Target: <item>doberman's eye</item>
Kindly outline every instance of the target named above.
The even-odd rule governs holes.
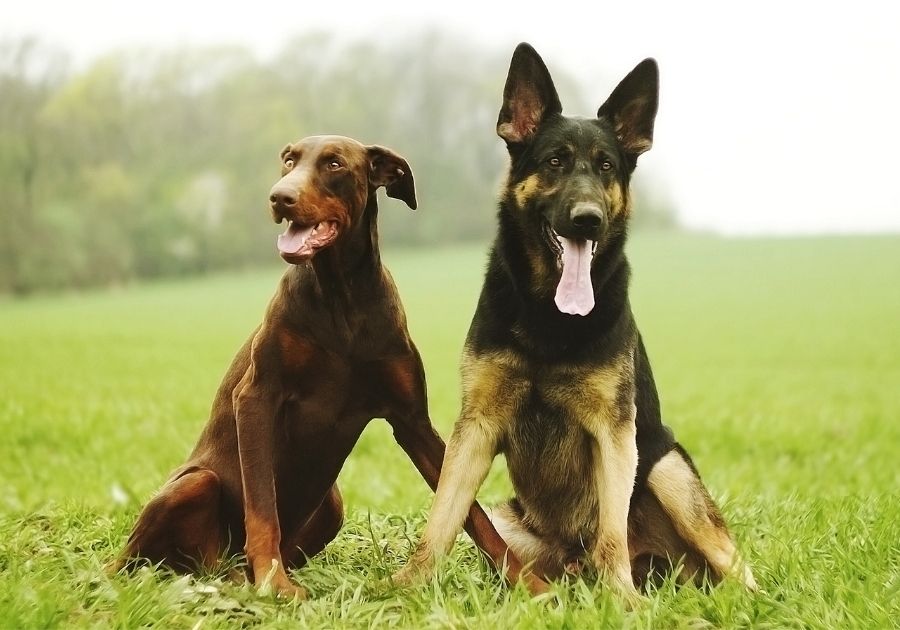
[[[291,168],[293,167],[295,163],[294,159],[290,156],[286,156],[283,162],[283,165],[287,168]]]
[[[549,165],[554,168],[558,168],[562,166],[562,162],[560,158],[554,156],[549,159],[548,162]]]
[[[609,160],[605,159],[601,161],[600,165],[600,169],[603,171],[608,171],[612,170],[613,166],[612,162]]]
[[[328,162],[328,166],[329,170],[335,171],[340,169],[344,166],[337,159],[333,159]]]

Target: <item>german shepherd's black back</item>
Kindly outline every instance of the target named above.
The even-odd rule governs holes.
[[[755,586],[750,571],[742,564],[722,518],[690,460],[661,421],[659,401],[647,355],[631,311],[628,296],[629,269],[624,250],[631,207],[630,182],[639,156],[651,147],[658,100],[658,69],[652,58],[641,62],[621,81],[593,118],[565,117],[547,67],[531,47],[522,43],[513,55],[497,127],[509,150],[511,168],[500,198],[499,226],[478,305],[465,345],[462,367],[463,408],[450,440],[427,530],[406,573],[423,570],[448,549],[495,454],[504,452],[517,497],[493,511],[492,521],[518,558],[549,578],[591,561],[610,586],[630,598],[651,564],[682,559],[684,579],[709,574],[714,580],[735,572],[749,587]]]

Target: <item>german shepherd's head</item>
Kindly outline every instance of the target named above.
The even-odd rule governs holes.
[[[608,248],[622,247],[630,210],[629,181],[639,155],[651,148],[658,97],[658,68],[653,58],[642,61],[619,84],[593,118],[565,117],[553,81],[542,59],[529,44],[520,44],[513,54],[497,125],[497,134],[506,141],[511,159],[509,176],[501,202],[501,229],[513,230],[522,243],[529,261],[534,295],[550,295],[555,287],[554,302],[561,313],[586,316],[595,305],[595,287],[591,277],[604,274],[596,269]]]

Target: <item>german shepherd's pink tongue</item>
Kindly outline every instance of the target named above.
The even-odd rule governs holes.
[[[301,249],[317,226],[311,226],[304,228],[297,226],[295,222],[289,221],[288,226],[284,233],[278,236],[277,241],[277,246],[280,252],[287,254],[292,254],[297,252]]]
[[[585,316],[592,310],[595,304],[594,295],[591,280],[592,242],[585,239],[569,239],[558,235],[558,240],[562,247],[562,274],[555,296],[555,303],[561,312],[568,314]]]

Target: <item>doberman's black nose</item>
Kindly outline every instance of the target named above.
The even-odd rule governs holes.
[[[286,187],[275,187],[270,192],[270,201],[273,206],[291,207],[297,204],[298,200],[298,195],[293,189]]]
[[[604,212],[600,207],[594,204],[581,202],[575,205],[571,213],[572,222],[576,228],[595,230],[602,228],[605,220]]]

